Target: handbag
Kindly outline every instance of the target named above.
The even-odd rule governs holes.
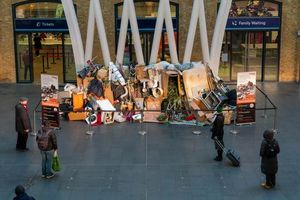
[[[59,172],[61,168],[60,167],[59,157],[58,156],[57,151],[55,151],[53,157],[52,166],[52,170],[56,172]]]

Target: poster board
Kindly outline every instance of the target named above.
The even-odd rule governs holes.
[[[50,127],[55,128],[59,128],[59,113],[58,92],[58,76],[56,75],[41,74],[41,96],[42,104],[42,121],[43,123],[47,123]]]
[[[255,123],[255,117],[256,111],[255,113],[256,97],[256,73],[257,72],[254,71],[250,72],[241,72],[237,73],[237,119],[237,124],[242,124]]]
[[[57,75],[41,74],[41,94],[42,106],[59,107],[58,98],[58,92],[59,88],[58,81],[58,77]]]

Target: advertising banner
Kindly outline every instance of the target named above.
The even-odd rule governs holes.
[[[254,123],[255,123],[255,117],[256,91],[256,73],[255,71],[253,72],[243,72],[237,73],[237,124]]]
[[[58,92],[58,76],[56,75],[41,74],[41,92],[42,118],[42,122],[54,128],[59,128],[59,113]]]

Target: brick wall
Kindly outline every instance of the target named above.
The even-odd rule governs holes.
[[[297,58],[299,55],[299,38],[297,39],[296,33],[300,28],[300,0],[285,0],[283,3],[282,30],[281,46],[280,69],[279,81],[295,81],[299,79],[298,70],[299,62]],[[13,36],[12,11],[12,4],[23,1],[21,0],[0,0],[0,9],[2,16],[0,19],[0,40],[1,44],[0,51],[0,83],[5,82],[16,82],[15,62]],[[179,58],[181,62],[183,59],[192,8],[193,0],[173,0],[173,2],[179,3],[179,24]],[[122,0],[101,0],[102,9],[110,53],[112,60],[115,60],[115,35],[114,4],[117,3],[122,2]],[[89,0],[73,0],[77,4],[78,18],[84,45],[85,45],[89,5]],[[217,4],[218,0],[205,0],[209,43],[211,43],[213,29],[215,24]],[[192,56],[192,61],[197,61],[202,59],[199,28],[198,26],[196,34]],[[97,29],[95,32],[95,40],[93,52],[93,56],[97,56],[96,62],[103,63],[101,49]]]

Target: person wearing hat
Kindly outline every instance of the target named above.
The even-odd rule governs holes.
[[[27,106],[28,100],[29,99],[25,97],[21,97],[19,100],[19,102],[15,107],[15,127],[16,131],[18,134],[16,146],[16,149],[19,151],[26,151],[29,149],[26,147],[27,143],[28,135],[31,130],[31,124],[29,116],[28,105]]]
[[[261,169],[262,173],[266,175],[266,182],[261,184],[262,188],[269,189],[275,187],[276,181],[276,174],[278,170],[278,164],[277,155],[280,151],[280,148],[278,143],[276,139],[274,139],[274,131],[270,130],[265,130],[263,136],[264,138],[261,144],[260,152],[261,160]]]
[[[16,198],[15,196],[13,200],[34,200],[36,199],[26,194],[28,193],[25,192],[25,188],[21,185],[17,185],[19,186],[16,186],[15,190]]]
[[[223,129],[224,125],[224,117],[222,112],[222,108],[220,105],[217,109],[213,122],[213,127],[211,128],[212,134],[211,138],[215,141],[215,147],[217,151],[217,156],[213,159],[216,161],[222,161],[222,158],[223,150],[217,145],[216,140],[220,141],[220,143],[224,145],[223,139],[224,131]]]

